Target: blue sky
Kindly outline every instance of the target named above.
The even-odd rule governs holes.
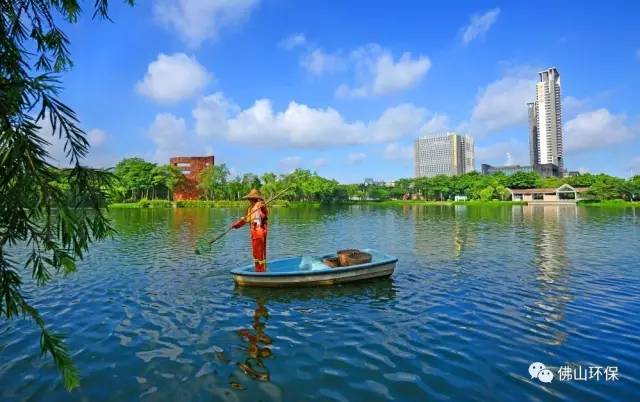
[[[526,102],[533,99],[537,70],[555,65],[561,73],[566,164],[570,170],[605,172],[625,177],[640,172],[640,31],[636,29],[640,8],[635,2],[584,2],[577,8],[574,2],[555,2],[550,9],[536,2],[409,2],[253,0],[144,0],[132,8],[113,0],[111,16],[114,22],[92,21],[88,12],[78,24],[67,26],[75,67],[63,76],[65,100],[78,111],[93,147],[86,163],[98,166],[112,166],[125,156],[138,156],[166,164],[169,156],[214,154],[218,163],[225,162],[235,173],[275,171],[285,173],[299,166],[343,182],[360,182],[366,177],[385,180],[413,176],[411,143],[417,136],[450,130],[471,134],[476,140],[476,169],[482,164],[528,163]],[[51,153],[60,155],[56,143]]]

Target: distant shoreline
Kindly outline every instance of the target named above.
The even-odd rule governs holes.
[[[527,205],[527,202],[519,201],[502,201],[498,200],[488,201],[473,200],[469,201],[438,201],[416,200],[384,200],[380,201],[372,200],[354,200],[350,201],[327,202],[325,203],[314,201],[274,201],[269,207],[316,207],[328,205],[364,205],[387,206],[421,205],[432,206],[450,206],[457,205],[490,206],[521,205]],[[201,200],[187,201],[178,201],[174,202],[165,200],[144,200],[139,202],[123,203],[113,203],[108,205],[109,208],[118,209],[170,208],[227,208],[232,207],[243,208],[247,206],[247,202],[243,200],[237,201],[228,200],[214,201],[205,201]]]
[[[326,205],[363,205],[386,206],[404,206],[411,205],[434,206],[453,206],[457,205],[478,206],[523,206],[529,204],[525,201],[503,201],[499,200],[483,201],[479,200],[457,201],[400,200],[385,200],[381,201],[369,200],[358,201],[354,200],[350,201],[330,202],[325,203],[313,201],[276,201],[269,206],[274,207],[318,207]],[[166,200],[143,200],[138,202],[124,203],[112,203],[107,206],[111,209],[181,208],[243,208],[247,206],[247,202],[243,200],[236,201],[232,200],[208,201],[201,200],[185,201],[178,201],[174,202]],[[577,202],[577,206],[584,207],[602,207],[609,208],[632,207],[640,207],[640,202],[634,202],[622,200],[614,200],[596,201],[585,200]],[[539,204],[542,205],[562,205],[560,204]]]

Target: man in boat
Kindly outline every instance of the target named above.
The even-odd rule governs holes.
[[[256,272],[266,272],[266,251],[267,229],[268,211],[262,195],[260,191],[256,189],[252,189],[244,198],[248,200],[250,204],[245,214],[245,216],[239,219],[231,225],[234,229],[238,229],[248,223],[250,224],[250,231],[252,246],[252,250],[255,267]]]

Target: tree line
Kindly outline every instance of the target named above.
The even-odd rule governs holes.
[[[322,177],[310,170],[298,169],[287,175],[268,172],[261,175],[250,173],[233,176],[225,164],[205,167],[200,173],[198,186],[204,200],[239,200],[254,187],[260,189],[267,198],[279,193],[279,198],[290,201],[337,202],[352,200],[382,200],[416,198],[438,201],[453,200],[455,196],[463,196],[475,200],[510,200],[509,188],[556,188],[566,183],[574,187],[588,187],[590,196],[595,199],[606,200],[615,199],[640,200],[640,175],[627,180],[605,174],[585,174],[562,178],[551,177],[545,178],[534,172],[518,172],[509,176],[499,172],[489,175],[484,175],[474,172],[458,176],[441,175],[430,178],[405,178],[397,180],[392,185],[376,184],[340,184],[335,180]],[[175,189],[184,182],[184,177],[177,168],[169,165],[158,165],[139,158],[127,158],[118,163],[114,170],[115,180],[109,191],[113,202],[134,202],[144,199],[171,199]]]

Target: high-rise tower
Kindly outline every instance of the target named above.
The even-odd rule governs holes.
[[[536,168],[554,172],[554,175],[561,175],[564,170],[561,106],[561,92],[560,75],[556,68],[552,67],[538,73],[539,81],[536,85],[536,101],[527,104],[529,117],[529,132],[531,164]]]

